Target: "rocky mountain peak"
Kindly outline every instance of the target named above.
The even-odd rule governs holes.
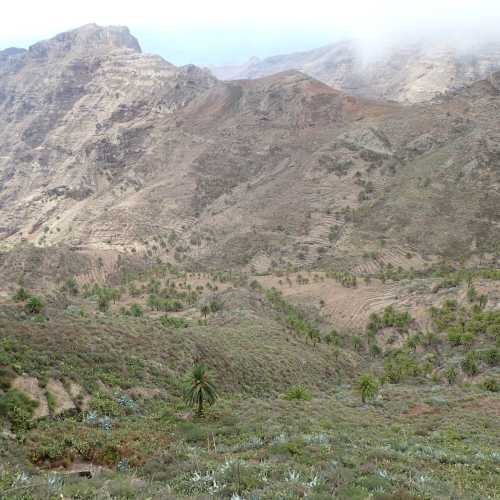
[[[96,51],[108,51],[118,49],[130,49],[140,54],[141,50],[139,43],[136,38],[132,35],[127,27],[119,26],[112,26],[102,27],[95,24],[88,24],[73,30],[56,35],[54,38],[36,43],[29,48],[29,53],[36,57],[56,57],[63,56],[69,52]]]
[[[21,48],[13,47],[9,47],[3,50],[0,50],[0,59],[15,56],[22,53],[26,52],[26,50]]]

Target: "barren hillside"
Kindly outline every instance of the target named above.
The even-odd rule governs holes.
[[[495,253],[498,212],[498,80],[494,77],[429,104],[409,106],[379,103],[351,97],[299,72],[290,71],[254,80],[222,82],[195,66],[176,67],[158,57],[141,53],[137,41],[123,28],[102,28],[91,25],[40,43],[25,51],[8,51],[0,63],[0,114],[4,125],[0,133],[0,241],[6,251],[23,240],[46,248],[60,243],[82,252],[110,251],[154,257],[209,267],[266,267],[270,264],[309,266],[340,262],[356,270],[368,253],[414,254],[420,261],[410,265],[424,266],[426,260],[443,257],[466,258],[476,253]]]

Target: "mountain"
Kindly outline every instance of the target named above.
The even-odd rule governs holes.
[[[132,256],[141,255],[203,268],[259,268],[340,264],[354,270],[364,263],[368,253],[411,255],[414,259],[394,259],[407,268],[444,258],[465,259],[477,254],[495,254],[500,220],[498,182],[498,74],[429,104],[405,106],[349,96],[297,70],[251,80],[219,81],[207,71],[190,65],[179,68],[154,55],[142,54],[137,42],[125,28],[100,28],[92,24],[34,45],[28,51],[12,53],[0,63],[0,116],[4,125],[0,133],[0,241],[6,251],[25,241],[47,249],[61,244],[83,253],[105,251]]]
[[[211,71],[219,78],[225,80],[257,78],[292,69],[300,71],[349,94],[373,99],[392,100],[407,104],[427,101],[441,93],[460,88],[486,77],[492,72],[500,69],[500,44],[493,42],[457,47],[451,43],[424,42],[402,43],[371,49],[354,41],[344,41],[313,50],[270,57],[261,60],[254,58],[240,66],[211,67]]]
[[[89,25],[34,45],[29,50],[11,49],[0,53],[0,497],[14,500],[56,498],[272,498],[496,498],[498,485],[500,396],[500,131],[500,72],[424,103],[407,105],[352,96],[294,69],[251,80],[220,81],[208,71],[192,65],[177,67],[157,56],[145,54],[127,29]]]

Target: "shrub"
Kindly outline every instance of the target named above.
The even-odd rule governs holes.
[[[408,377],[413,377],[419,375],[420,371],[416,361],[403,351],[395,351],[388,356],[384,363],[384,378],[391,383],[398,383]]]
[[[368,400],[373,400],[376,396],[378,392],[379,387],[377,381],[371,374],[365,373],[358,378],[357,384],[357,388],[360,393],[363,404]]]
[[[471,352],[465,357],[461,364],[462,368],[462,369],[467,375],[472,376],[473,376],[479,373],[479,368],[476,360],[476,356],[475,353]]]
[[[220,301],[216,299],[212,299],[209,304],[210,310],[213,314],[214,313],[221,311],[223,309],[223,305]]]
[[[43,301],[39,298],[35,296],[31,296],[27,301],[25,305],[25,310],[28,314],[32,314],[34,315],[39,314],[43,311],[44,305]]]
[[[421,337],[418,335],[416,334],[409,337],[406,343],[408,348],[412,350],[416,350],[417,347],[420,343],[421,345]]]
[[[454,328],[449,330],[447,336],[448,340],[452,346],[458,347],[458,346],[462,345],[462,333],[456,328]]]
[[[6,418],[11,424],[14,431],[23,431],[29,429],[31,420],[33,416],[35,408],[39,405],[37,402],[32,400],[23,393],[14,389],[9,389],[7,393],[0,397],[0,415]]]
[[[469,348],[473,345],[475,337],[473,332],[465,332],[462,336],[462,343],[464,347]]]
[[[107,394],[103,392],[97,392],[93,394],[89,404],[89,409],[96,411],[98,415],[105,416],[120,416],[125,413],[124,409],[114,398]]]
[[[370,354],[372,357],[376,357],[380,355],[382,353],[382,349],[380,347],[377,343],[372,343],[370,346],[369,350]]]
[[[484,361],[490,366],[496,366],[499,364],[500,358],[500,351],[496,348],[492,348],[483,353],[483,357]]]
[[[357,351],[361,351],[363,347],[363,343],[362,339],[358,336],[353,336],[352,339],[353,348]]]
[[[491,377],[489,377],[483,381],[482,385],[485,390],[492,392],[500,392],[500,384],[495,378]]]
[[[9,367],[0,365],[0,389],[6,391],[10,388],[11,382],[15,377],[16,375],[14,371]]]
[[[333,329],[331,332],[326,335],[325,334],[324,340],[326,344],[337,346],[341,346],[341,338],[337,331]]]
[[[292,400],[301,400],[308,401],[312,399],[312,396],[309,390],[305,386],[301,385],[296,385],[289,388],[283,397],[287,400],[291,401]]]
[[[129,311],[131,316],[136,317],[142,317],[144,314],[143,310],[139,304],[135,303],[130,306],[130,310]]]

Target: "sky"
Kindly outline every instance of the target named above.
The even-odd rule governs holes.
[[[453,40],[457,43],[467,43],[500,36],[500,0],[244,0],[87,0],[83,1],[55,0],[7,0],[0,10],[0,49],[12,46],[26,47],[35,42],[87,23],[96,23],[102,25],[126,25],[139,40],[144,51],[159,54],[175,64],[188,64],[218,65],[241,63],[253,56],[261,57],[314,48],[346,38],[358,38],[367,50],[375,50],[387,43],[410,37],[440,37]]]

